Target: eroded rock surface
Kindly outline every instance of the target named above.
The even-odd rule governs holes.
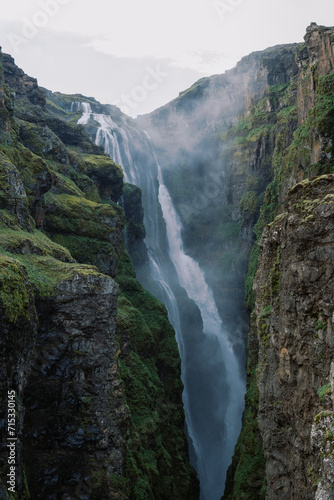
[[[315,494],[313,467],[323,451],[318,439],[314,439],[312,449],[311,434],[314,417],[325,408],[332,411],[332,402],[328,395],[321,396],[321,389],[329,383],[331,363],[334,357],[334,309],[333,298],[334,276],[333,264],[334,250],[334,179],[331,174],[300,183],[291,192],[288,199],[288,210],[265,229],[260,243],[261,255],[254,286],[256,293],[256,318],[259,346],[259,364],[257,374],[259,393],[259,426],[263,439],[268,487],[266,499],[313,499]],[[312,435],[316,437],[317,433],[313,428]],[[330,412],[327,419],[333,420]],[[320,434],[325,432],[321,425]]]

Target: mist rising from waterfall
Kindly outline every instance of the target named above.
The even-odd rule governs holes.
[[[159,298],[165,303],[171,323],[174,327],[181,357],[182,377],[184,385],[183,401],[190,446],[190,457],[199,477],[201,486],[201,500],[219,500],[224,491],[225,476],[241,426],[241,416],[243,411],[245,386],[236,357],[227,340],[212,292],[198,263],[184,253],[181,233],[182,225],[163,180],[163,176],[148,138],[144,132],[139,130],[129,122],[116,123],[109,115],[94,113],[88,103],[82,103],[83,114],[78,123],[84,125],[96,124],[94,140],[118,163],[123,167],[125,180],[142,188],[142,196],[146,234],[145,242],[148,252],[150,275],[157,284],[160,291]],[[186,291],[189,298],[195,302],[200,312],[198,320],[191,321],[185,311],[185,294],[180,287]]]

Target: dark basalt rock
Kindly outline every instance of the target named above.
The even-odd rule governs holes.
[[[5,80],[13,92],[15,92],[18,97],[27,97],[32,104],[39,106],[44,107],[46,103],[46,99],[43,90],[39,87],[36,79],[25,74],[23,70],[17,67],[13,58],[7,54],[3,54],[2,58],[3,68]]]

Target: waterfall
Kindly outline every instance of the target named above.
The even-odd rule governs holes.
[[[215,462],[219,464],[218,474],[225,472],[232,458],[235,445],[241,430],[241,417],[244,407],[244,401],[245,385],[237,359],[230,344],[227,340],[212,292],[206,282],[204,274],[197,262],[184,253],[181,235],[182,225],[173,205],[171,198],[165,185],[164,185],[160,167],[158,167],[159,189],[159,198],[166,224],[170,256],[175,266],[181,286],[185,288],[189,297],[195,301],[201,313],[205,333],[217,339],[220,349],[218,356],[223,360],[226,371],[226,384],[228,388],[227,393],[229,402],[226,408],[224,425],[227,431],[223,439],[224,459],[220,460],[215,457]],[[202,456],[198,464],[201,483],[201,498],[208,500],[220,499],[219,485],[213,483],[211,474],[207,469],[207,465]],[[217,494],[215,492],[218,485]]]
[[[91,112],[91,107],[89,103],[81,103],[82,107],[83,113],[82,117],[79,119],[77,123],[82,125],[87,124],[88,121],[90,117],[92,110]]]
[[[147,134],[136,129],[132,122],[122,117],[121,124],[114,121],[109,115],[94,113],[88,103],[82,103],[81,107],[83,114],[77,123],[89,126],[89,131],[97,144],[103,146],[104,150],[119,164],[123,167],[125,180],[141,187],[146,234],[145,243],[148,251],[150,274],[159,287],[161,300],[165,303],[170,321],[174,327],[181,358],[182,379],[184,386],[183,401],[190,448],[190,457],[200,479],[201,493],[201,500],[219,500],[224,492],[225,477],[241,427],[241,419],[244,403],[245,384],[235,355],[227,339],[212,292],[198,263],[184,253],[181,234],[182,226],[162,177],[162,173]],[[189,297],[195,302],[202,318],[204,331],[193,330],[193,325],[187,325],[183,309],[176,298],[181,285]],[[162,216],[165,223],[167,234],[162,234]],[[96,122],[96,129],[93,133],[91,124]]]

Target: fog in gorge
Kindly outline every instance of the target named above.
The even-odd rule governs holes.
[[[125,181],[139,187],[142,191],[142,202],[144,210],[144,223],[146,232],[144,256],[133,258],[138,278],[146,288],[164,303],[175,331],[181,357],[183,383],[184,387],[183,398],[191,461],[197,472],[201,487],[201,500],[219,500],[224,491],[225,477],[241,427],[241,420],[244,404],[245,376],[242,356],[237,356],[229,341],[226,329],[218,311],[213,292],[208,284],[203,270],[195,259],[185,253],[182,237],[182,223],[164,180],[164,172],[154,151],[147,133],[123,115],[114,116],[94,111],[94,104],[74,102],[71,111],[82,111],[82,117],[77,122],[85,127],[97,145],[101,145],[114,161],[123,167]]]

